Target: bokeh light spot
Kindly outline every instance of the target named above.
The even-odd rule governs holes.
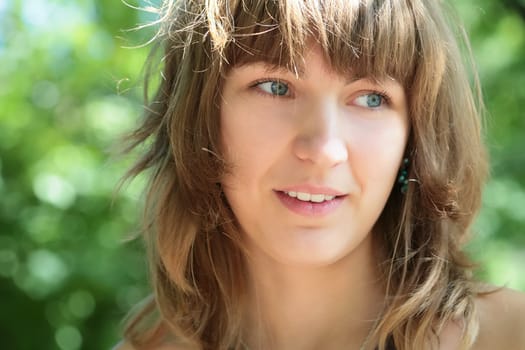
[[[55,174],[45,173],[39,173],[33,181],[33,187],[35,194],[40,200],[51,204],[62,209],[66,209],[72,205],[76,197],[76,192],[74,187],[65,179]]]
[[[56,254],[50,251],[41,249],[31,252],[29,255],[27,263],[28,275],[21,278],[19,280],[21,287],[34,297],[42,297],[47,295],[61,285],[69,273],[68,269],[64,261]]]
[[[91,102],[87,105],[85,110],[87,122],[89,129],[94,131],[96,137],[103,141],[112,141],[123,134],[125,130],[129,130],[133,126],[132,119],[128,117],[137,113],[134,105],[130,101],[123,97],[109,97],[107,98],[98,100]]]
[[[72,326],[63,326],[56,330],[55,339],[61,350],[74,350],[79,349],[82,343],[82,336],[77,328]]]
[[[80,290],[71,294],[68,300],[68,306],[71,314],[79,318],[86,318],[94,311],[96,303],[94,298],[90,292],[84,290]]]

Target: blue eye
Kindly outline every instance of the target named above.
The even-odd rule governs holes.
[[[288,94],[289,88],[287,84],[281,81],[267,81],[256,84],[256,86],[265,92],[272,95],[277,96],[285,96]]]
[[[368,93],[370,94],[365,94],[360,96],[355,99],[355,103],[360,106],[370,108],[377,108],[381,106],[385,101],[385,97],[382,95],[378,93]]]

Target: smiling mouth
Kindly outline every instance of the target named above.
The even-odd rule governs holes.
[[[323,194],[314,194],[303,192],[287,191],[283,191],[285,194],[292,198],[298,199],[298,200],[306,202],[321,203],[326,201],[330,201],[337,197],[338,196]]]
[[[319,217],[335,213],[337,209],[341,206],[347,196],[346,194],[340,195],[317,193],[313,193],[294,191],[275,191],[282,204],[291,211],[302,216],[311,217]]]

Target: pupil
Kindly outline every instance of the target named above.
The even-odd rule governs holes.
[[[271,86],[271,90],[274,95],[279,95],[281,96],[286,94],[288,90],[288,88],[286,85],[286,84],[279,82],[273,82]]]
[[[369,107],[379,107],[381,104],[381,96],[377,94],[369,94],[367,98],[367,102]]]

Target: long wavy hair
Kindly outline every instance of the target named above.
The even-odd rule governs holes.
[[[176,0],[163,2],[159,10],[159,29],[154,40],[162,52],[159,87],[153,99],[146,96],[145,117],[141,126],[129,136],[129,150],[140,149],[141,157],[127,174],[128,179],[145,172],[149,179],[145,206],[143,234],[147,248],[154,294],[128,314],[124,336],[139,350],[168,337],[193,349],[241,349],[247,277],[239,227],[221,188],[221,179],[228,166],[221,155],[219,105],[224,78],[231,67],[258,61],[293,70],[300,68],[303,55],[312,39],[317,41],[334,70],[341,74],[373,78],[392,77],[403,85],[408,98],[410,133],[406,154],[410,158],[409,185],[405,195],[394,188],[372,232],[382,244],[385,260],[378,262],[385,279],[386,306],[369,334],[369,348],[385,349],[391,341],[398,350],[429,349],[437,345],[439,332],[452,321],[462,327],[462,346],[467,349],[476,338],[477,326],[474,301],[476,285],[471,275],[472,266],[462,250],[481,200],[481,192],[487,169],[481,130],[481,96],[466,37],[442,0]],[[150,67],[156,67],[154,59],[150,59]]]

